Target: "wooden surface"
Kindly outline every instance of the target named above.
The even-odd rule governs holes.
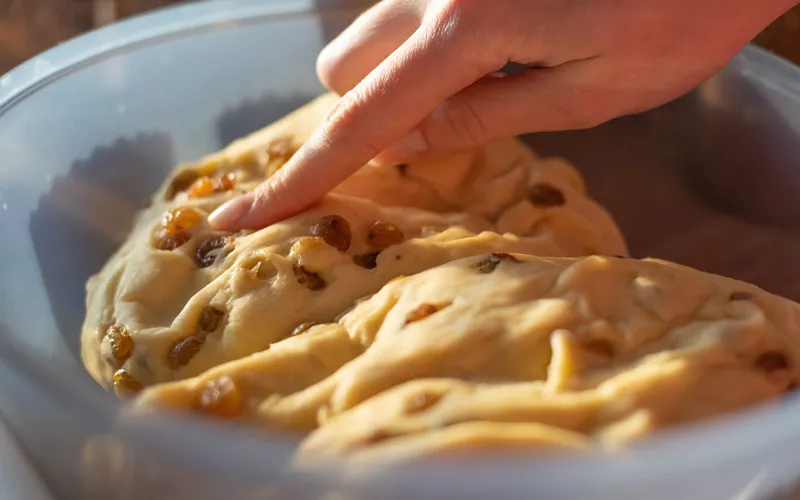
[[[0,75],[27,59],[56,44],[112,19],[119,19],[169,5],[179,3],[183,0],[0,0]],[[800,64],[800,5],[777,21],[760,35],[756,42]]]

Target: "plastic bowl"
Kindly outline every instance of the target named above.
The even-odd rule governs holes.
[[[292,438],[164,415],[133,416],[87,377],[77,358],[85,279],[97,270],[125,236],[132,217],[175,163],[195,159],[295,108],[321,91],[314,72],[315,57],[325,42],[344,27],[367,2],[241,1],[202,3],[167,10],[114,25],[59,46],[0,78],[0,411],[58,498],[138,499],[273,498],[393,498],[702,499],[749,498],[782,490],[800,474],[800,401],[792,399],[727,418],[660,434],[611,456],[569,456],[541,454],[512,458],[488,455],[472,461],[417,464],[385,471],[345,470],[332,463],[320,470],[300,472],[290,469]],[[692,94],[660,110],[615,121],[592,130],[529,137],[540,153],[566,155],[585,173],[592,193],[615,214],[637,256],[653,255],[754,282],[771,291],[800,300],[799,176],[800,136],[800,70],[751,46],[720,74]]]

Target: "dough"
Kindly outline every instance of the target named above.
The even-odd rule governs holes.
[[[87,370],[99,383],[125,397],[149,385],[197,376],[215,366],[269,349],[304,324],[332,322],[359,299],[375,293],[394,277],[413,274],[462,257],[493,252],[514,252],[546,256],[626,255],[625,243],[610,216],[586,195],[583,182],[573,168],[561,160],[541,160],[514,138],[496,142],[478,151],[406,166],[367,166],[311,210],[263,229],[229,234],[210,229],[207,214],[236,194],[250,190],[282,166],[336,100],[329,93],[282,120],[193,165],[180,166],[156,194],[149,209],[142,213],[125,244],[87,285],[87,314],[82,333],[82,357]]]
[[[793,388],[800,375],[800,306],[750,285],[663,261],[596,257],[574,259],[497,254],[474,256],[449,262],[411,276],[395,279],[334,323],[314,326],[259,353],[218,366],[197,377],[147,388],[136,403],[143,408],[164,407],[244,420],[268,428],[311,432],[299,448],[299,462],[335,456],[355,461],[387,462],[447,454],[501,449],[508,451],[547,447],[562,449],[611,449],[659,429],[730,412],[776,398]]]

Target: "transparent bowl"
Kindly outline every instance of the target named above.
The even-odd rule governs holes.
[[[563,456],[550,453],[511,458],[489,455],[467,461],[417,463],[390,470],[346,469],[337,464],[304,473],[290,468],[293,438],[166,415],[133,416],[89,379],[78,361],[78,334],[84,311],[84,283],[121,243],[135,213],[175,163],[197,158],[275,119],[321,92],[313,69],[317,53],[368,1],[226,1],[176,7],[114,25],[61,45],[0,78],[0,412],[58,498],[119,499],[293,498],[394,498],[701,499],[752,498],[785,490],[800,474],[800,402],[793,398],[727,418],[660,434],[610,456]],[[610,209],[627,235],[634,255],[661,257],[753,282],[773,292],[800,300],[800,203],[800,89],[800,69],[750,46],[733,63],[697,91],[665,107],[589,130],[527,137],[540,153],[567,156],[585,173],[592,194]]]

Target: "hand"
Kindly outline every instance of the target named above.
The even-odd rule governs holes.
[[[323,84],[344,96],[315,133],[283,169],[253,192],[231,201],[212,215],[212,224],[224,229],[259,228],[303,210],[375,156],[379,162],[401,162],[475,147],[498,137],[530,132],[588,128],[619,116],[651,109],[686,93],[725,65],[736,53],[773,20],[797,2],[793,0],[383,0],[360,17],[319,55],[318,71]],[[495,73],[511,61],[528,66],[522,73],[502,77]]]

